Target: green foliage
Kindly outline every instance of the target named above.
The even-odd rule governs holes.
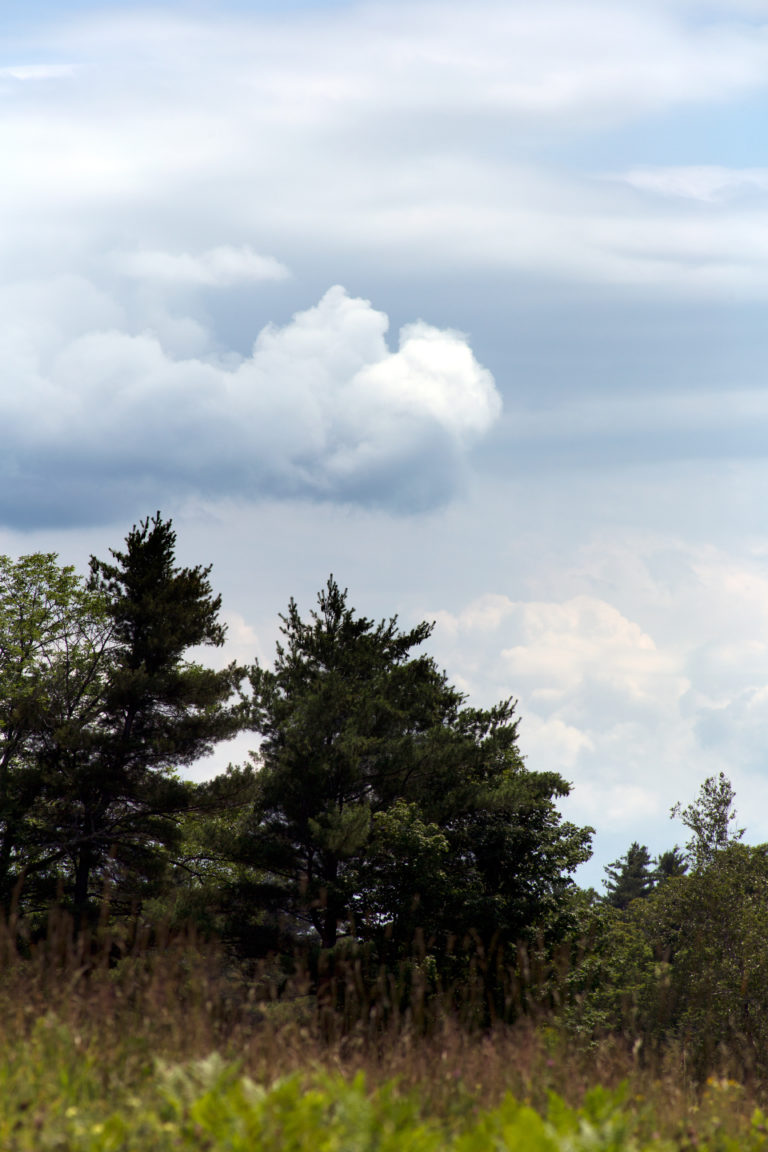
[[[178,841],[175,845],[163,890],[144,904],[144,913],[151,921],[163,924],[173,931],[182,931],[193,926],[205,938],[216,936],[225,940],[240,937],[242,921],[254,919],[249,890],[258,880],[252,869],[236,860],[237,848],[253,805],[256,789],[255,773],[251,765],[236,767],[230,765],[225,772],[189,790],[188,808],[177,816]],[[245,917],[241,906],[244,901],[247,911]]]
[[[662,883],[668,879],[684,875],[689,870],[685,855],[676,844],[673,849],[661,853],[654,861],[655,867],[652,875],[656,884]]]
[[[528,772],[519,753],[513,703],[506,701],[489,710],[470,709],[428,656],[411,654],[432,632],[429,623],[401,633],[394,618],[376,623],[356,615],[332,577],[307,622],[301,619],[295,601],[290,601],[273,672],[257,667],[253,671],[254,727],[263,735],[254,819],[242,843],[242,859],[265,875],[258,895],[295,935],[318,939],[324,948],[332,948],[341,932],[386,942],[389,949],[411,947],[416,926],[428,933],[515,941],[524,936],[553,930],[565,913],[572,890],[569,873],[589,855],[590,831],[562,822],[554,802],[570,790],[559,774]]]
[[[647,880],[647,853],[632,851],[614,867],[613,899],[600,906],[593,900],[583,902],[580,927],[572,951],[574,962],[567,977],[562,1018],[568,1028],[592,1038],[609,1032],[634,1035],[647,1051],[660,1051],[680,1044],[687,1068],[698,1078],[717,1065],[722,1053],[737,1069],[765,1072],[768,1039],[768,846],[748,847],[740,843],[741,830],[733,831],[733,790],[724,775],[706,780],[695,803],[683,815],[694,834],[687,847],[693,867],[690,873],[678,848],[661,856],[657,864],[654,889],[642,899],[625,900],[633,855],[641,863]]]
[[[768,846],[753,848],[734,843],[718,852],[709,867],[666,882],[652,898],[632,907],[632,918],[666,968],[663,985],[658,986],[658,1017],[666,1034],[684,1038],[700,1071],[712,1065],[719,1046],[726,1046],[750,1066],[762,1064],[768,1042]]]
[[[651,859],[647,847],[634,841],[626,854],[604,869],[608,877],[603,883],[606,889],[605,901],[617,909],[626,908],[632,900],[645,897],[652,891],[654,884],[654,876],[650,869]]]
[[[720,772],[718,777],[708,777],[701,786],[697,799],[683,810],[680,803],[675,804],[671,810],[671,817],[679,816],[692,835],[686,845],[687,861],[693,869],[701,869],[711,863],[716,853],[742,838],[745,830],[730,827],[736,822],[736,814],[733,806],[734,792],[730,782],[724,773]]]
[[[355,617],[338,585],[331,579],[308,623],[302,620],[293,600],[281,626],[286,644],[278,646],[274,672],[257,667],[253,670],[254,726],[264,739],[260,750],[259,794],[250,835],[244,846],[248,859],[272,879],[263,892],[276,908],[317,933],[325,947],[334,946],[340,924],[348,918],[355,893],[356,867],[371,838],[371,816],[402,796],[403,782],[422,771],[430,735],[456,713],[461,699],[427,657],[412,658],[409,652],[430,634],[426,624],[406,633],[398,632],[395,619],[379,623]]]
[[[217,672],[185,659],[186,650],[202,644],[222,644],[224,632],[217,619],[220,601],[212,595],[207,569],[175,566],[175,532],[159,515],[129,532],[125,552],[113,552],[114,564],[93,559],[88,583],[48,554],[0,560],[0,900],[7,909],[20,880],[24,880],[22,908],[42,908],[59,896],[69,900],[83,923],[108,886],[113,908],[127,910],[152,893],[168,867],[170,850],[180,842],[180,815],[196,804],[196,789],[177,778],[176,768],[190,763],[243,726],[248,711],[242,699],[232,702],[246,671],[235,666]]]
[[[104,725],[109,731],[101,756],[120,764],[125,772],[153,769],[168,772],[211,751],[217,741],[230,737],[241,728],[246,716],[244,706],[229,704],[247,670],[233,665],[217,672],[184,658],[189,649],[203,645],[222,646],[226,629],[217,621],[222,598],[213,596],[208,576],[211,568],[180,568],[175,565],[176,532],[159,515],[132,529],[126,539],[126,552],[111,550],[115,564],[91,558],[91,585],[105,596],[114,627],[115,667],[104,703]]]
[[[710,864],[685,875],[669,877],[644,899],[631,902],[623,912],[598,901],[584,901],[579,932],[566,977],[561,1019],[571,1031],[592,1038],[609,1033],[634,1035],[647,1051],[659,1052],[676,1044],[681,1045],[689,1072],[700,1078],[717,1065],[722,1053],[740,1070],[765,1071],[768,1035],[768,846],[750,847],[735,842],[717,852]]]
[[[35,553],[15,560],[0,555],[0,907],[7,908],[17,884],[25,877],[28,896],[43,904],[55,895],[57,885],[67,869],[69,840],[60,812],[64,803],[64,781],[56,769],[56,750],[68,749],[71,756],[87,755],[113,664],[112,650],[113,626],[104,596],[75,574],[73,567],[59,565],[54,554]]]
[[[216,1054],[182,1063],[155,1061],[121,1085],[114,1067],[99,1065],[97,1050],[73,1047],[74,1037],[52,1019],[43,1019],[27,1043],[15,1068],[6,1060],[0,1061],[0,1143],[6,1152],[57,1149],[68,1152],[257,1152],[683,1152],[694,1147],[703,1152],[757,1152],[768,1147],[764,1116],[757,1110],[750,1120],[728,1117],[730,1132],[724,1129],[723,1108],[739,1109],[739,1086],[714,1080],[698,1111],[697,1126],[666,1138],[652,1131],[658,1122],[624,1087],[611,1091],[596,1085],[574,1109],[552,1092],[545,1115],[509,1095],[489,1110],[473,1106],[471,1096],[462,1115],[426,1114],[418,1095],[392,1080],[371,1089],[362,1073],[350,1077],[319,1071],[295,1074],[265,1083],[255,1081]]]
[[[399,1095],[392,1086],[372,1095],[367,1092],[364,1077],[358,1074],[351,1082],[337,1076],[289,1077],[266,1088],[237,1074],[237,1069],[212,1056],[200,1064],[161,1069],[161,1091],[165,1124],[184,1141],[207,1139],[213,1148],[226,1148],[236,1152],[250,1152],[253,1148],[305,1152],[339,1152],[343,1149],[388,1152],[412,1149],[416,1152],[439,1152],[444,1138],[437,1125],[421,1123],[415,1099]]]
[[[419,931],[429,936],[438,931],[446,903],[453,896],[449,870],[450,842],[437,824],[426,823],[417,804],[400,799],[373,816],[365,855],[358,867],[351,906],[354,922],[359,931],[374,936],[377,925],[383,925],[390,937],[398,941],[413,941]]]
[[[92,558],[90,587],[103,595],[113,627],[112,663],[91,748],[77,747],[78,760],[68,780],[70,851],[74,860],[73,903],[83,913],[108,877],[112,887],[111,899],[134,904],[146,890],[125,881],[162,875],[168,860],[165,850],[179,844],[178,814],[189,807],[192,789],[176,777],[176,769],[211,751],[216,742],[235,734],[246,720],[244,704],[230,702],[246,672],[234,665],[218,672],[184,658],[190,647],[223,644],[224,630],[218,619],[221,598],[213,596],[208,576],[210,568],[179,568],[175,563],[176,533],[158,514],[130,530],[124,552],[112,550],[113,564]],[[70,767],[63,757],[58,768]]]
[[[589,1041],[610,1032],[641,1034],[653,1015],[649,1003],[659,975],[652,945],[634,919],[591,893],[583,893],[571,954],[564,968],[563,985],[560,996],[560,1019],[568,1031]]]

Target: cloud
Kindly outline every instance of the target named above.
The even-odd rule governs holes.
[[[599,715],[610,715],[615,723],[676,707],[690,686],[679,655],[660,650],[649,634],[605,600],[583,594],[564,601],[515,601],[493,594],[472,602],[456,617],[443,613],[437,615],[439,625],[455,635],[478,634],[495,647],[496,675],[525,695],[526,701],[541,715],[564,721],[560,708],[567,707],[570,732],[579,714],[596,717],[595,705],[600,698]],[[594,741],[587,731],[576,742],[590,747]]]
[[[616,179],[639,190],[665,196],[713,204],[750,193],[768,194],[768,168],[733,169],[717,166],[668,166],[656,167],[634,168],[623,174],[617,175]]]
[[[768,838],[768,825],[760,799],[764,785],[764,752],[768,736],[768,584],[764,556],[756,553],[735,559],[711,545],[696,547],[672,540],[625,537],[623,541],[596,540],[581,550],[572,572],[558,575],[561,593],[574,584],[601,587],[601,596],[585,592],[548,599],[520,599],[494,593],[475,598],[458,610],[432,613],[438,621],[434,636],[438,659],[449,668],[461,667],[473,700],[488,703],[511,694],[519,699],[520,741],[531,767],[562,772],[575,786],[566,807],[569,817],[598,826],[619,841],[647,837],[662,848],[668,810],[675,801],[692,797],[704,778],[723,769],[733,779],[752,842]],[[680,830],[670,828],[667,838],[671,843]]]
[[[196,255],[186,253],[176,254],[158,250],[143,250],[115,253],[112,261],[117,271],[130,278],[196,286],[225,287],[253,282],[286,280],[290,275],[288,268],[272,257],[258,254],[249,247],[219,246]]]
[[[416,270],[501,269],[529,276],[692,294],[768,294],[768,253],[750,242],[768,229],[768,206],[758,202],[748,220],[739,219],[720,190],[744,177],[631,169],[627,178],[607,179],[578,160],[578,149],[609,129],[623,129],[679,111],[717,112],[735,101],[764,99],[768,90],[768,36],[726,5],[714,6],[706,22],[689,4],[592,0],[542,0],[538,5],[481,0],[472,8],[448,0],[430,3],[346,6],[343,10],[200,20],[153,13],[82,15],[33,32],[38,52],[72,61],[66,85],[17,84],[0,124],[0,153],[9,158],[0,192],[5,227],[0,252],[4,268],[39,266],[49,273],[88,269],[96,252],[113,251],[124,275],[168,284],[231,285],[283,274],[258,252],[271,251],[293,267],[342,259],[362,269]],[[658,196],[661,187],[702,190],[713,213],[681,222],[678,197]],[[232,247],[222,248],[222,220]]]
[[[583,693],[600,693],[605,703],[603,707],[615,720],[651,711],[655,714],[665,708],[676,707],[689,686],[676,658],[658,649],[652,638],[636,623],[623,616],[616,608],[602,600],[583,595],[562,603],[527,603],[522,606],[520,622],[520,643],[502,650],[501,659],[507,667],[510,681],[527,683],[530,700],[537,708],[554,709],[567,699],[572,702]],[[594,716],[594,700],[590,711]]]
[[[337,500],[411,511],[448,501],[460,484],[466,452],[490,430],[502,405],[491,374],[478,364],[464,335],[417,322],[402,327],[396,351],[387,347],[387,316],[335,286],[314,307],[296,314],[286,326],[267,325],[257,336],[251,355],[233,363],[215,356],[174,358],[153,331],[133,333],[112,326],[89,331],[82,312],[70,304],[72,332],[40,328],[39,296],[27,289],[28,317],[18,300],[0,336],[9,385],[0,396],[0,514],[5,523],[97,521],[137,504],[159,506],[168,494],[256,500],[268,496]],[[90,308],[110,312],[102,296],[90,288]]]
[[[516,409],[514,399],[506,406],[505,439],[515,458],[540,472],[578,467],[601,468],[609,464],[628,465],[639,461],[700,460],[763,458],[768,430],[768,394],[762,380],[761,355],[754,353],[752,362],[736,364],[732,350],[714,340],[715,352],[710,361],[711,378],[697,364],[694,370],[668,362],[669,381],[654,381],[651,404],[646,383],[640,389],[623,380],[620,387],[611,380],[610,367],[603,369],[609,383],[603,392],[569,395],[554,408],[542,409],[522,399]]]
[[[27,64],[25,65],[14,65],[0,67],[0,79],[8,78],[19,81],[41,81],[55,79],[67,79],[75,76],[75,70],[71,65],[53,64]]]

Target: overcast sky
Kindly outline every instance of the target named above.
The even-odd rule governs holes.
[[[229,626],[229,655],[271,662],[279,614],[292,594],[307,611],[331,571],[363,614],[437,621],[429,650],[477,705],[518,697],[521,745],[531,768],[559,770],[573,785],[567,816],[596,827],[595,856],[579,878],[599,886],[603,868],[637,838],[656,853],[686,839],[669,806],[691,800],[707,774],[729,774],[750,842],[768,841],[768,323],[768,0],[507,0],[176,2],[141,7],[116,0],[29,0],[5,15],[0,59],[0,550],[15,555],[44,548],[85,569],[88,556],[119,545],[132,522],[158,509],[175,520],[183,562],[210,563]],[[252,736],[219,753],[216,764],[244,758]]]

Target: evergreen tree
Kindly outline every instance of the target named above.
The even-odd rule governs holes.
[[[125,551],[112,551],[113,563],[92,559],[89,582],[57,564],[56,556],[39,554],[14,561],[0,557],[0,896],[6,908],[17,883],[24,879],[24,908],[44,908],[59,891],[72,905],[81,924],[108,881],[118,906],[128,907],[140,900],[164,874],[171,848],[180,840],[180,815],[191,809],[221,808],[224,793],[242,791],[242,781],[232,778],[214,789],[196,787],[180,779],[176,770],[210,751],[217,741],[234,735],[247,721],[248,705],[237,693],[247,670],[233,665],[217,672],[185,658],[190,647],[222,644],[225,632],[218,620],[221,599],[212,595],[207,568],[179,568],[175,563],[175,532],[159,515],[129,532]]]
[[[645,897],[654,889],[654,876],[650,869],[651,858],[647,847],[635,841],[631,845],[626,854],[604,869],[609,879],[602,882],[606,889],[605,902],[618,909],[625,909],[632,900]]]
[[[688,869],[685,854],[676,844],[673,849],[661,853],[654,861],[654,868],[653,875],[655,883],[659,884],[666,880],[685,875]]]
[[[176,533],[158,514],[130,530],[124,551],[111,550],[112,563],[91,558],[90,591],[103,597],[112,627],[109,664],[99,701],[99,710],[87,732],[56,731],[45,750],[50,802],[60,836],[72,865],[71,890],[75,910],[82,917],[107,878],[126,901],[142,897],[145,881],[161,874],[167,860],[165,850],[179,840],[178,816],[189,807],[195,790],[177,776],[176,770],[210,752],[217,741],[231,737],[245,724],[247,709],[242,699],[235,698],[246,670],[233,664],[218,672],[186,659],[189,648],[223,644],[225,631],[218,619],[221,598],[212,594],[207,567],[181,568],[175,565]]]
[[[376,624],[348,607],[346,594],[331,577],[308,621],[303,621],[293,600],[283,618],[274,672],[257,666],[253,671],[254,727],[263,736],[253,818],[243,842],[243,859],[264,874],[258,899],[297,933],[316,937],[324,947],[333,947],[340,931],[410,943],[416,925],[432,932],[476,932],[486,939],[498,934],[513,940],[551,925],[568,899],[571,871],[589,855],[590,831],[562,823],[553,801],[569,789],[558,774],[528,772],[519,754],[513,704],[509,700],[488,711],[470,709],[429,657],[412,653],[433,631],[427,622],[401,633],[394,618]]]

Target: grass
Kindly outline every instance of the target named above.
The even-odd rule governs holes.
[[[446,1014],[424,1032],[407,1013],[385,1029],[364,1020],[340,1022],[319,1011],[301,977],[281,987],[267,968],[246,974],[216,950],[187,939],[144,938],[119,951],[112,942],[97,955],[73,943],[68,924],[61,922],[23,959],[7,931],[0,939],[0,1148],[5,1152],[124,1152],[200,1149],[362,1152],[517,1149],[527,1152],[623,1150],[768,1149],[768,1133],[761,1110],[768,1104],[768,1090],[760,1081],[729,1078],[727,1052],[705,1085],[692,1083],[683,1050],[671,1044],[650,1058],[627,1036],[580,1046],[552,1020],[527,1021],[488,1032],[468,1031]]]

